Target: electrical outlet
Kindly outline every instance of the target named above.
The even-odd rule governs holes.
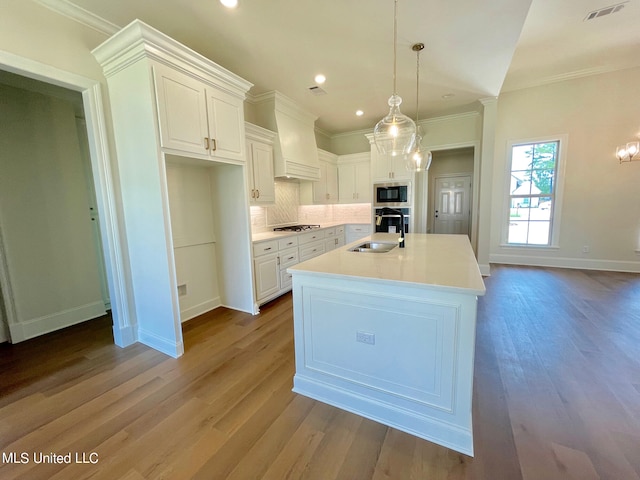
[[[356,341],[362,343],[373,345],[375,344],[375,334],[360,331],[356,331]]]
[[[180,284],[182,285],[178,285],[177,290],[178,290],[178,294],[179,296],[183,296],[187,294],[187,285],[185,284]]]
[[[588,245],[584,245],[582,248],[582,253],[589,253],[590,251],[590,247]]]

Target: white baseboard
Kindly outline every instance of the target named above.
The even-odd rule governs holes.
[[[123,348],[133,344],[137,341],[136,335],[136,331],[133,326],[119,327],[114,323],[113,327],[114,343],[118,346]]]
[[[176,342],[156,335],[140,328],[138,330],[138,340],[139,342],[174,358],[180,357],[184,352],[184,346],[182,341]]]
[[[397,407],[391,403],[356,394],[332,384],[327,384],[314,379],[295,374],[293,392],[297,393],[375,421],[468,455],[473,457],[473,439],[471,430],[466,430],[460,427],[441,420]]]
[[[621,261],[563,257],[554,257],[530,256],[506,254],[490,254],[490,263],[535,266],[565,268],[591,270],[615,271],[622,272],[640,273],[640,261]]]
[[[219,296],[214,298],[206,301],[194,306],[180,311],[181,322],[183,323],[198,316],[221,306],[221,301]]]
[[[490,268],[490,264],[479,264],[479,269],[482,276],[486,277],[491,275]]]
[[[101,301],[96,302],[76,307],[33,319],[25,320],[9,325],[9,329],[12,343],[16,343],[48,333],[92,319],[106,314],[104,303]]]

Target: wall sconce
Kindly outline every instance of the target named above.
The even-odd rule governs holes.
[[[616,156],[619,160],[620,163],[626,162],[630,162],[636,160],[640,160],[640,142],[634,141],[635,142],[630,142],[625,145],[621,145],[616,148]]]

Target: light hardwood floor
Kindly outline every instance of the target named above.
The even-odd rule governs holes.
[[[122,350],[112,344],[109,318],[99,319],[17,345],[0,345],[0,449],[6,461],[0,465],[1,479],[286,479],[472,479],[477,480],[640,479],[640,276],[631,274],[505,266],[495,265],[487,282],[487,295],[479,301],[474,392],[475,458],[470,458],[390,428],[292,393],[293,357],[291,296],[287,295],[265,306],[257,317],[220,308],[184,325],[185,356],[173,360],[140,344]],[[33,454],[70,453],[98,463],[33,463]],[[7,463],[9,453],[27,453],[29,464]]]

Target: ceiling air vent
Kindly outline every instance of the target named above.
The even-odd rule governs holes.
[[[327,92],[320,87],[316,85],[309,87],[309,91],[313,94],[316,95],[325,95]]]
[[[591,12],[585,17],[585,21],[590,20],[611,14],[619,11],[624,8],[625,4],[629,2],[622,2],[622,3],[602,8]]]

